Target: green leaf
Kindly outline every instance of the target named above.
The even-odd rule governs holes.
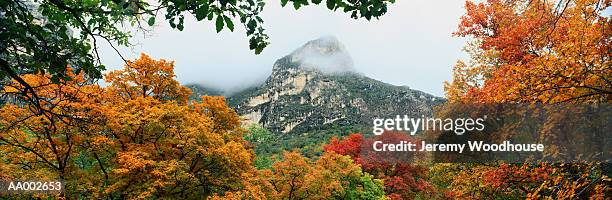
[[[255,29],[257,25],[257,22],[253,19],[251,19],[247,24],[247,35],[249,35],[255,32]]]
[[[264,38],[255,36],[256,37],[251,37],[249,41],[249,47],[251,50],[255,50],[255,54],[260,54],[267,45],[268,44],[264,41]]]
[[[353,8],[346,6],[348,7],[344,7],[343,9],[343,12],[347,13],[351,11],[352,9]]]
[[[281,6],[283,7],[287,4],[288,0],[281,0]]]
[[[326,3],[327,8],[331,10],[333,10],[335,8],[336,4],[336,0],[327,0]]]
[[[262,44],[261,45],[257,45],[259,46],[255,49],[255,54],[257,55],[261,53],[263,50],[265,46]]]
[[[216,31],[219,32],[223,29],[224,23],[223,17],[222,16],[218,16],[216,20]]]
[[[183,24],[184,26],[184,16],[180,16],[179,19],[179,23],[177,25],[177,29],[180,31],[182,31],[184,27]]]
[[[206,5],[202,5],[201,7],[196,10],[195,16],[198,21],[200,21],[205,18],[206,18],[206,17],[208,13],[208,6]]]
[[[50,78],[50,79],[52,83],[57,84],[59,83],[59,79],[58,76],[55,75]]]
[[[365,16],[365,17],[368,21],[371,20],[372,16],[372,13],[368,11],[369,12],[366,12],[364,16]]]
[[[155,16],[151,17],[148,19],[148,24],[149,26],[153,26],[155,23]]]
[[[295,9],[297,10],[301,7],[301,3],[297,1],[294,1],[294,5],[293,3]]]
[[[256,38],[255,37],[251,37],[253,38],[250,38],[249,43],[249,48],[252,50],[256,48],[257,46],[257,42],[258,42]]]
[[[312,4],[313,3],[317,5],[321,3],[323,1],[321,0],[312,0]]]
[[[227,27],[230,31],[234,31],[234,25],[232,21],[229,17],[225,16],[223,16],[225,23],[227,26]]]

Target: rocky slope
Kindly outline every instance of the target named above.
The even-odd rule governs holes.
[[[423,92],[410,89],[404,86],[395,86],[375,80],[354,72],[352,59],[344,47],[335,37],[325,37],[307,43],[290,54],[276,61],[273,66],[272,73],[265,83],[233,95],[228,98],[230,106],[234,107],[247,123],[258,123],[272,131],[286,133],[301,133],[326,129],[332,127],[352,125],[372,126],[372,120],[376,117],[391,117],[401,113],[416,117],[422,115],[431,116],[433,106],[445,100]]]

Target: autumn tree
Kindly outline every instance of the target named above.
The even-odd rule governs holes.
[[[154,60],[143,53],[140,59],[128,62],[124,69],[109,73],[106,78],[110,85],[106,88],[86,81],[82,74],[75,74],[68,70],[71,79],[59,85],[50,80],[53,76],[40,74],[21,76],[45,96],[45,104],[51,112],[38,112],[29,104],[11,103],[2,106],[0,126],[1,168],[10,172],[5,176],[14,180],[49,179],[61,179],[66,181],[66,195],[75,198],[121,198],[206,197],[227,192],[242,190],[243,186],[241,181],[246,174],[255,172],[251,162],[254,155],[245,146],[237,114],[226,105],[223,97],[203,97],[201,102],[187,102],[191,91],[174,80],[173,63],[163,60]],[[15,83],[13,87],[4,87],[5,94],[18,91],[22,85]]]
[[[285,152],[283,155],[283,161],[275,163],[271,169],[261,170],[258,185],[262,186],[264,191],[269,199],[384,199],[383,182],[362,171],[359,165],[353,162],[350,157],[337,154],[332,152],[326,153],[314,162],[298,153],[299,152]]]
[[[605,184],[601,184],[600,180],[591,178],[602,174],[593,174],[592,171],[598,171],[596,165],[561,164],[556,166],[548,163],[537,163],[520,165],[503,163],[436,163],[430,169],[431,180],[448,198],[501,199],[604,199],[608,196],[609,190]]]
[[[364,138],[363,135],[354,133],[341,140],[334,137],[324,148],[326,152],[332,152],[351,157],[356,163],[361,165],[364,171],[373,175],[377,178],[384,180],[385,188],[385,192],[388,197],[392,199],[413,199],[418,196],[434,198],[438,195],[435,189],[427,179],[427,167],[413,163],[401,161],[397,162],[389,160],[379,155],[370,155],[362,150],[363,146],[372,147],[373,138]],[[402,133],[387,132],[382,135],[393,141],[399,141],[398,138],[407,139]]]
[[[93,169],[99,167],[95,160],[102,158],[98,151],[105,146],[107,138],[100,134],[104,128],[98,124],[104,120],[101,116],[103,111],[98,105],[103,102],[103,88],[88,83],[82,73],[78,74],[73,73],[70,67],[65,73],[70,76],[70,80],[62,80],[61,84],[52,83],[50,75],[40,74],[25,75],[21,77],[36,89],[44,100],[37,106],[21,102],[13,99],[0,107],[0,153],[0,170],[6,180],[35,180],[46,181],[65,180],[68,185],[69,189],[74,189],[74,181],[89,173],[85,168]],[[1,89],[7,96],[18,95],[25,88],[15,81]],[[91,179],[101,180],[103,176],[96,171]],[[39,106],[50,111],[51,112],[40,112]],[[88,161],[83,161],[82,156],[86,156]]]
[[[610,58],[611,52],[612,18],[601,13],[612,5],[610,0],[582,0],[538,1],[516,0],[509,1],[490,0],[480,3],[466,2],[465,7],[467,12],[461,19],[456,36],[473,38],[466,49],[472,58],[470,63],[460,62],[455,66],[453,81],[445,86],[449,99],[467,99],[480,102],[531,102],[552,103],[565,102],[610,102],[612,98],[611,78],[612,70]]]
[[[176,195],[197,195],[205,196],[231,189],[240,179],[241,174],[250,169],[253,154],[245,149],[242,138],[242,133],[238,131],[239,121],[237,114],[226,105],[223,97],[202,97],[202,102],[186,102],[191,91],[174,80],[173,63],[162,60],[154,60],[143,54],[139,60],[127,63],[125,69],[109,73],[105,79],[111,83],[109,90],[111,97],[106,111],[108,135],[116,139],[118,151],[116,161],[118,165],[112,170],[118,179],[106,192],[111,192],[115,189],[119,191],[142,191],[141,195],[148,195],[146,191],[156,191],[151,196]]]
[[[457,113],[457,109],[470,104],[491,103],[499,105],[495,115],[504,116],[513,113],[523,113],[522,119],[534,119],[531,111],[502,109],[514,103],[522,103],[527,106],[544,105],[550,115],[546,116],[544,123],[537,124],[517,118],[497,121],[497,131],[513,130],[531,124],[529,132],[544,140],[555,138],[561,134],[570,134],[564,127],[574,127],[569,121],[579,123],[575,116],[585,113],[580,106],[587,105],[604,105],[612,101],[612,91],[610,79],[612,72],[610,60],[611,50],[612,19],[603,12],[612,5],[610,0],[578,0],[538,1],[516,0],[507,1],[497,0],[489,0],[478,3],[467,1],[465,5],[466,13],[461,19],[458,29],[453,35],[471,38],[466,48],[471,57],[469,62],[458,61],[453,70],[453,81],[445,84],[446,94],[450,101],[441,111],[446,114]],[[525,198],[598,198],[609,189],[609,181],[599,164],[590,163],[554,164],[541,163],[535,164],[507,164],[492,163],[488,166],[464,166],[458,171],[460,179],[454,180],[455,194],[464,195],[510,195]],[[597,132],[590,128],[574,132],[585,137],[595,137]],[[460,182],[461,178],[472,182]]]
[[[487,116],[483,131],[467,131],[462,135],[457,135],[451,131],[431,132],[427,134],[434,138],[436,143],[466,143],[466,141],[482,141],[486,143],[500,143],[504,141],[515,143],[536,143],[544,145],[544,152],[490,152],[468,151],[462,153],[434,152],[433,157],[435,162],[429,171],[431,182],[446,196],[456,198],[522,198],[585,199],[605,196],[609,182],[606,163],[599,163],[608,159],[604,156],[608,150],[608,144],[604,138],[609,138],[610,133],[606,128],[609,116],[610,107],[575,104],[482,104],[456,103],[451,102],[439,107],[436,111],[436,117],[451,119]],[[603,108],[598,110],[593,108]]]

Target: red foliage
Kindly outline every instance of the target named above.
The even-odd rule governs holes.
[[[323,147],[325,152],[335,152],[342,155],[347,155],[354,159],[359,158],[360,150],[360,145],[363,143],[364,139],[362,135],[360,134],[351,134],[346,138],[340,141],[338,138],[334,137],[329,141],[331,142]]]
[[[395,162],[391,159],[381,158],[378,157],[374,158],[371,156],[380,156],[380,154],[371,154],[368,152],[362,152],[362,146],[371,146],[373,142],[377,140],[393,141],[408,140],[416,143],[416,140],[402,133],[394,132],[386,132],[376,138],[364,138],[362,134],[351,134],[344,139],[332,138],[329,144],[324,146],[325,152],[335,152],[342,155],[349,155],[356,163],[361,165],[364,171],[374,175],[377,179],[384,179],[385,191],[388,197],[392,199],[413,199],[417,193],[424,195],[430,195],[434,194],[435,188],[432,184],[427,181],[428,168],[408,162]]]

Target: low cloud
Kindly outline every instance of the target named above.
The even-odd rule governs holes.
[[[324,73],[335,73],[356,72],[352,58],[344,46],[333,36],[326,36],[315,40],[311,41],[306,44],[292,53],[291,55],[294,62],[301,62],[303,67],[317,69]]]

